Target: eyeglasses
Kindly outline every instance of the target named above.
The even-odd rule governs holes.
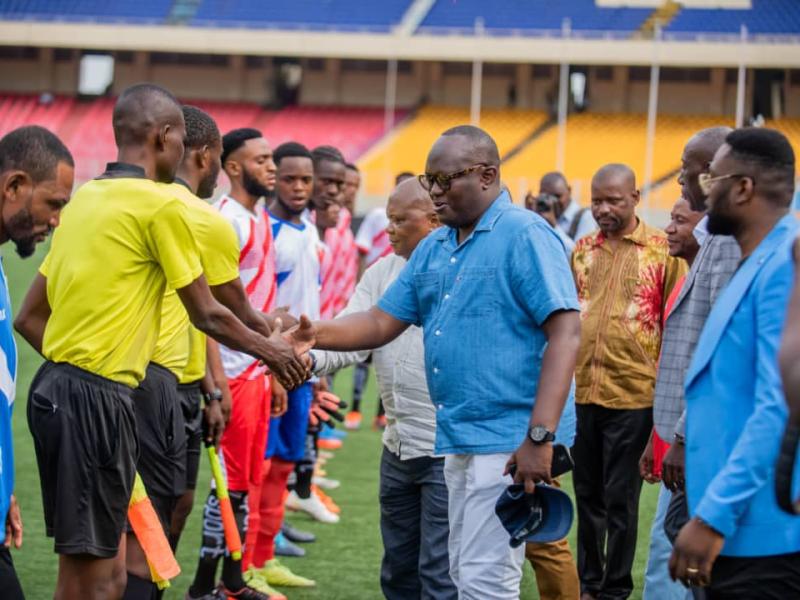
[[[475,171],[488,165],[481,163],[472,166],[457,172],[449,174],[423,174],[418,176],[419,182],[426,191],[431,191],[435,183],[439,187],[442,192],[446,192],[450,189],[452,181],[465,176]]]
[[[709,173],[701,173],[698,177],[699,186],[704,195],[708,196],[716,183],[722,180],[737,177],[747,177],[747,175],[734,173],[722,175],[713,178]]]

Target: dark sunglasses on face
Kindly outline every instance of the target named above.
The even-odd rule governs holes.
[[[452,181],[470,174],[475,171],[488,165],[481,163],[453,173],[447,174],[438,173],[434,174],[430,174],[426,173],[418,176],[419,182],[426,191],[431,191],[435,183],[439,187],[442,192],[446,192],[450,189]]]

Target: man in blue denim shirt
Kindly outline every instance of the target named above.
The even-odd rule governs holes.
[[[421,183],[430,193],[440,221],[445,225],[420,243],[402,273],[375,308],[311,326],[305,319],[295,335],[298,343],[315,339],[318,348],[334,350],[374,349],[392,340],[412,324],[423,326],[427,380],[437,415],[436,453],[446,455],[445,474],[449,490],[450,552],[451,575],[462,599],[518,599],[524,548],[511,549],[507,534],[494,514],[494,503],[511,478],[505,474],[512,463],[517,465],[516,479],[533,492],[536,481],[551,481],[552,439],[570,389],[580,335],[577,297],[562,243],[544,219],[511,203],[507,193],[501,193],[498,150],[493,139],[477,127],[463,126],[446,131],[431,149]]]

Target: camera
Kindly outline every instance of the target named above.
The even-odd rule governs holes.
[[[558,197],[551,194],[540,194],[535,197],[535,211],[538,213],[554,212],[558,216],[560,206]]]

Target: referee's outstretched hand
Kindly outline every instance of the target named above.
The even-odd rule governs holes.
[[[282,321],[278,318],[271,334],[267,340],[270,351],[262,356],[262,360],[285,388],[290,390],[297,387],[307,380],[310,374],[310,370],[303,356],[304,352],[296,351],[301,348],[292,342],[291,335],[282,332]]]

